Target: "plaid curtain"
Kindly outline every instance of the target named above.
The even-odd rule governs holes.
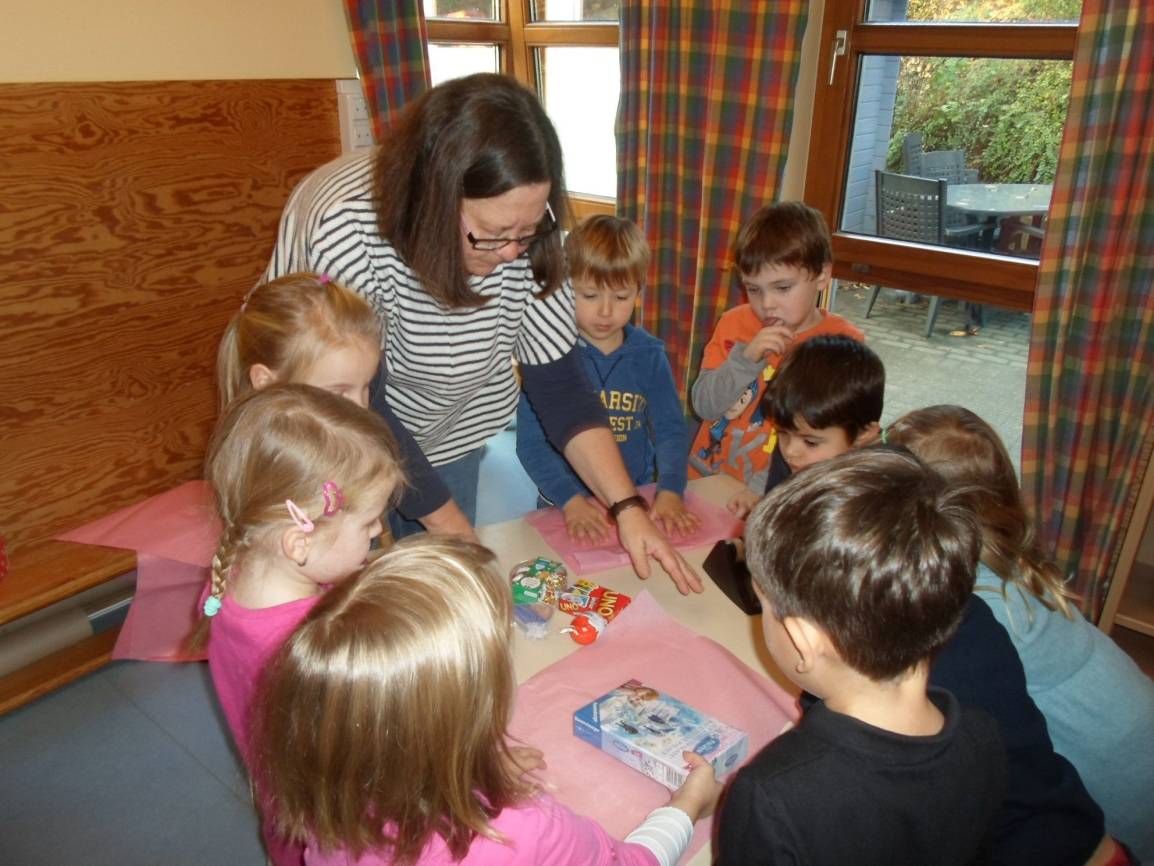
[[[740,286],[730,268],[732,243],[743,220],[759,206],[774,199],[780,186],[792,117],[792,104],[808,3],[803,0],[758,3],[745,0],[686,0],[676,3],[641,0],[620,5],[621,90],[617,119],[618,213],[641,224],[653,250],[648,290],[644,297],[640,322],[665,342],[683,400],[699,368],[702,351],[719,316],[741,299]]]
[[[1087,616],[1098,619],[1154,443],[1154,5],[1148,0],[1085,0],[1074,63],[1071,97],[1039,272],[1028,371],[1022,454],[1023,487],[1039,519],[1043,537],[1085,601]]]
[[[379,141],[394,112],[428,88],[430,81],[426,26],[421,0],[345,0],[346,15],[367,104],[373,123],[375,140]]]

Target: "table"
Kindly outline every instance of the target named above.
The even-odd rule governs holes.
[[[704,586],[704,593],[682,596],[664,570],[651,560],[653,574],[644,582],[627,566],[587,575],[592,580],[634,597],[646,589],[673,619],[724,646],[750,668],[763,672],[788,691],[796,695],[799,691],[774,665],[761,639],[761,617],[749,617],[737,608],[700,568],[710,548],[703,547],[682,553],[699,575]],[[500,567],[506,573],[519,562],[538,556],[561,559],[523,519],[477,528],[480,541],[496,553]],[[545,640],[531,640],[516,632],[513,653],[516,677],[519,683],[580,648],[569,637],[553,629]],[[690,489],[706,500],[723,505],[741,484],[725,474],[690,481]]]
[[[660,566],[653,564],[653,573],[647,581],[640,580],[629,567],[622,567],[588,576],[597,582],[634,597],[646,589],[674,620],[722,645],[752,669],[763,672],[790,693],[796,695],[799,690],[775,666],[761,638],[761,618],[744,615],[702,571],[701,565],[709,550],[708,546],[682,553],[703,580],[704,592],[699,595],[682,596]],[[506,573],[520,561],[538,556],[560,558],[523,519],[478,528],[479,539],[496,553],[500,566]],[[514,639],[513,656],[516,677],[519,684],[580,648],[568,636],[557,633],[557,628],[553,628],[545,640],[530,640],[517,632]],[[690,489],[707,501],[723,504],[740,488],[740,483],[726,474],[690,481]],[[707,866],[712,858],[708,843],[688,864],[692,866]]]
[[[971,184],[948,184],[947,189],[947,206],[958,211],[986,219],[992,219],[1013,215],[1043,215],[1048,213],[1052,191],[1052,184],[975,183]]]

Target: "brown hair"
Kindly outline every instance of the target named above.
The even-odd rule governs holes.
[[[894,678],[935,653],[954,634],[971,593],[980,549],[980,533],[963,490],[955,489],[906,450],[876,447],[851,451],[797,473],[774,489],[751,513],[745,532],[747,558],[753,578],[773,608],[767,615],[805,618],[824,630],[847,666],[877,681]]]
[[[609,215],[597,214],[586,218],[567,236],[564,246],[571,280],[590,280],[597,288],[611,291],[642,289],[646,281],[650,258],[650,251],[643,233],[634,222]]]
[[[406,264],[417,273],[427,294],[454,308],[478,306],[486,301],[471,290],[462,251],[461,200],[493,198],[525,184],[550,183],[549,204],[560,219],[568,213],[561,146],[554,128],[535,94],[509,76],[483,73],[450,80],[425,92],[402,110],[377,150],[375,172],[375,202],[380,233],[393,244]],[[560,234],[556,231],[528,247],[534,278],[541,287],[540,298],[557,290],[565,276]],[[548,216],[537,229],[548,228]]]
[[[798,416],[814,429],[837,427],[843,429],[852,442],[869,424],[880,422],[884,399],[885,371],[881,358],[863,343],[845,335],[822,335],[803,341],[789,353],[767,385],[762,406],[763,416],[772,418],[778,428],[793,432]]]
[[[380,323],[370,305],[356,293],[315,274],[297,272],[254,287],[229,323],[218,349],[217,380],[222,409],[237,397],[251,390],[250,369],[260,363],[273,371],[279,381],[288,382],[300,377],[315,364],[326,351],[361,340],[375,347],[381,344]]]
[[[477,834],[501,839],[489,822],[506,807],[528,797],[528,788],[511,773],[506,734],[515,692],[510,646],[511,602],[507,581],[496,572],[492,551],[449,537],[419,535],[397,543],[356,577],[330,589],[270,664],[254,712],[255,777],[282,835],[301,842],[313,838],[322,850],[345,849],[354,856],[388,850],[390,863],[413,864],[434,834],[442,836],[455,860],[463,857]]]
[[[989,424],[973,412],[957,405],[938,405],[910,412],[892,424],[886,432],[887,441],[907,447],[953,484],[965,485],[971,489],[972,506],[980,521],[983,541],[982,561],[1003,580],[1001,589],[1004,594],[1009,582],[1030,593],[1049,609],[1059,610],[1069,618],[1073,617],[1070,602],[1073,596],[1066,587],[1059,569],[1046,555],[1037,536],[1035,525],[1025,507],[1012,461],[1001,439]]]
[[[764,205],[744,223],[738,234],[734,249],[734,260],[741,274],[753,276],[765,265],[784,265],[803,268],[816,277],[833,259],[829,229],[822,213],[800,201],[788,201]]]
[[[211,566],[211,597],[221,599],[231,573],[270,531],[288,528],[293,520],[284,502],[290,499],[315,522],[318,531],[324,531],[349,511],[362,510],[376,498],[388,498],[403,481],[397,447],[388,426],[380,417],[346,399],[311,386],[296,384],[277,384],[246,394],[231,404],[215,430],[207,455],[206,476],[212,487],[223,530]],[[343,508],[335,515],[325,517],[324,484],[334,481],[343,495]],[[191,638],[192,647],[202,646],[208,636],[209,617],[200,620]]]

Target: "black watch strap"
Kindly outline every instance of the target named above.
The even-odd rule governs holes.
[[[621,512],[631,508],[638,507],[648,511],[648,504],[644,497],[638,494],[634,494],[616,502],[609,507],[608,511],[609,517],[615,521]]]

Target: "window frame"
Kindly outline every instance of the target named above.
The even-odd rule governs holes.
[[[532,22],[531,4],[534,0],[500,0],[498,7],[500,21],[483,21],[427,18],[426,23],[429,44],[472,44],[497,45],[501,72],[511,75],[540,95],[541,73],[537,51],[547,47],[619,46],[619,23],[606,21],[588,22]],[[595,213],[615,214],[616,199],[585,194],[571,194],[569,198],[570,206],[576,219]]]
[[[840,228],[850,157],[849,146],[855,119],[860,58],[864,55],[937,56],[1012,59],[1048,59],[1073,61],[1077,23],[867,22],[868,0],[825,0],[805,188],[805,201],[822,211],[832,229],[835,278],[923,292],[930,283],[940,295],[1025,310],[1031,310],[1039,263],[1026,259],[917,244],[844,232]],[[846,31],[845,55],[835,57],[835,33]]]

